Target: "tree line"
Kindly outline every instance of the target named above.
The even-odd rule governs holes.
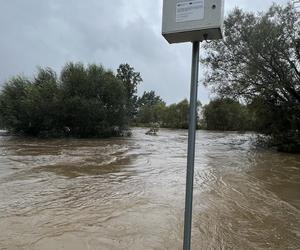
[[[120,65],[117,75],[100,65],[92,64],[86,67],[81,63],[67,63],[61,71],[59,77],[51,68],[39,68],[37,74],[31,79],[21,76],[14,77],[4,84],[0,96],[0,123],[2,127],[14,133],[32,136],[53,137],[64,136],[87,137],[97,137],[120,136],[126,128],[130,119],[134,114],[133,106],[137,84],[142,80],[139,73],[135,72],[134,69],[127,64]]]
[[[165,102],[161,98],[161,97],[156,95],[154,91],[144,92],[142,96],[138,98],[137,105],[137,114],[133,120],[131,124],[138,126],[151,126],[151,124],[158,123],[160,127],[171,128],[188,129],[188,118],[189,104],[186,99],[178,103],[167,106]]]
[[[258,122],[255,116],[255,110],[251,107],[231,98],[217,98],[210,101],[207,105],[203,105],[198,101],[198,123],[197,125],[198,129],[224,131],[257,131],[258,129],[257,124]],[[144,126],[148,127],[155,123],[159,124],[160,127],[181,129],[187,129],[189,124],[189,102],[185,99],[177,103],[169,105],[162,101],[161,97],[156,95],[154,91],[145,92],[138,100],[137,114],[133,120],[131,125],[140,126]]]

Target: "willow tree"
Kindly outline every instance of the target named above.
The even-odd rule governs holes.
[[[266,13],[255,14],[236,9],[228,16],[224,23],[225,37],[222,42],[213,42],[204,44],[207,52],[201,61],[207,66],[206,77],[206,84],[211,87],[220,97],[230,97],[242,99],[252,106],[257,118],[257,129],[266,134],[271,135],[274,140],[280,144],[282,149],[289,150],[299,150],[300,146],[300,64],[300,24],[298,15],[292,5],[288,4],[287,6],[272,5]]]

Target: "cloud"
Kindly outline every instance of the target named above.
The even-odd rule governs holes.
[[[181,100],[189,96],[191,53],[191,44],[169,45],[161,35],[161,16],[162,0],[100,0],[72,0],[68,1],[54,0],[49,1],[27,0],[10,0],[1,2],[0,15],[0,83],[19,73],[30,76],[35,72],[38,65],[52,67],[58,72],[67,61],[81,61],[85,63],[101,63],[106,67],[115,70],[120,63],[128,62],[143,74],[144,84],[139,88],[139,92],[153,89],[169,103]],[[236,6],[255,11],[267,8],[273,2],[268,0],[238,0],[232,1],[226,0],[226,11]],[[207,102],[209,92],[200,86],[200,100]],[[283,0],[275,2],[282,3],[287,2]]]

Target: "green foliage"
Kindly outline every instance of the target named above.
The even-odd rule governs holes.
[[[158,95],[157,97],[153,91],[151,92],[145,92],[142,97],[138,99],[139,106],[138,113],[136,117],[135,122],[140,125],[140,124],[147,125],[154,123],[158,123],[162,127],[171,128],[188,129],[189,109],[189,103],[186,99],[178,103],[167,106]],[[200,103],[197,105],[201,105]]]
[[[20,130],[24,125],[24,123],[28,123],[27,112],[25,105],[26,101],[26,97],[29,93],[31,88],[31,82],[23,77],[15,77],[5,84],[2,93],[0,97],[0,107],[1,119],[5,128],[8,127],[12,127],[16,129],[16,130]]]
[[[252,130],[252,126],[253,122],[252,120],[252,116],[247,107],[241,104],[237,101],[227,98],[222,99],[220,98],[212,101],[207,105],[203,106],[203,128],[210,130],[233,131],[239,131]]]
[[[143,97],[138,98],[137,103],[138,111],[135,120],[136,123],[141,124],[148,124],[152,123],[161,122],[162,121],[163,113],[165,108],[165,104],[160,97],[156,95],[154,91],[149,91],[151,92],[144,92],[142,96]]]
[[[155,105],[164,103],[160,96],[157,96],[154,91],[147,92],[145,91],[142,96],[143,97],[138,98],[137,104],[139,109],[140,108],[146,106],[155,106]]]
[[[103,67],[94,64],[86,67],[82,64],[69,63],[63,68],[59,80],[54,71],[48,68],[44,69],[39,69],[37,74],[32,81],[23,77],[16,77],[6,83],[0,95],[0,116],[5,128],[14,132],[34,136],[60,136],[69,135],[79,137],[101,137],[117,135],[121,133],[122,129],[126,124],[126,91],[121,81],[110,71],[105,70]]]
[[[189,103],[186,99],[176,104],[173,104],[166,108],[165,114],[163,118],[163,126],[170,128],[175,128],[186,129],[188,128],[189,110]]]
[[[299,142],[300,113],[300,22],[296,13],[291,4],[284,7],[274,5],[265,13],[256,15],[252,13],[246,13],[239,9],[235,9],[228,17],[225,22],[225,38],[222,42],[216,41],[205,45],[207,52],[202,61],[208,68],[206,82],[219,96],[224,97],[242,98],[251,106],[257,123],[255,126],[257,130],[269,135],[278,142],[280,137],[282,144],[290,143],[290,140],[284,138],[295,138],[295,144]],[[287,134],[294,134],[294,136],[284,136]]]
[[[126,63],[127,64],[121,64],[117,70],[117,78],[122,81],[123,84],[125,88],[127,96],[126,103],[127,114],[130,119],[134,118],[134,117],[137,113],[137,98],[138,100],[137,93],[137,86],[143,81],[141,76],[139,72],[135,72],[133,67]]]

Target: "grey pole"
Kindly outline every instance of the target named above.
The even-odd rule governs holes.
[[[185,216],[184,225],[184,237],[183,250],[190,250],[191,242],[192,213],[193,203],[193,195],[194,173],[194,169],[195,147],[196,131],[197,119],[197,99],[198,83],[199,61],[199,53],[200,41],[196,42],[193,42],[192,66],[191,79],[190,102],[189,122],[188,143],[187,169],[186,186]]]

